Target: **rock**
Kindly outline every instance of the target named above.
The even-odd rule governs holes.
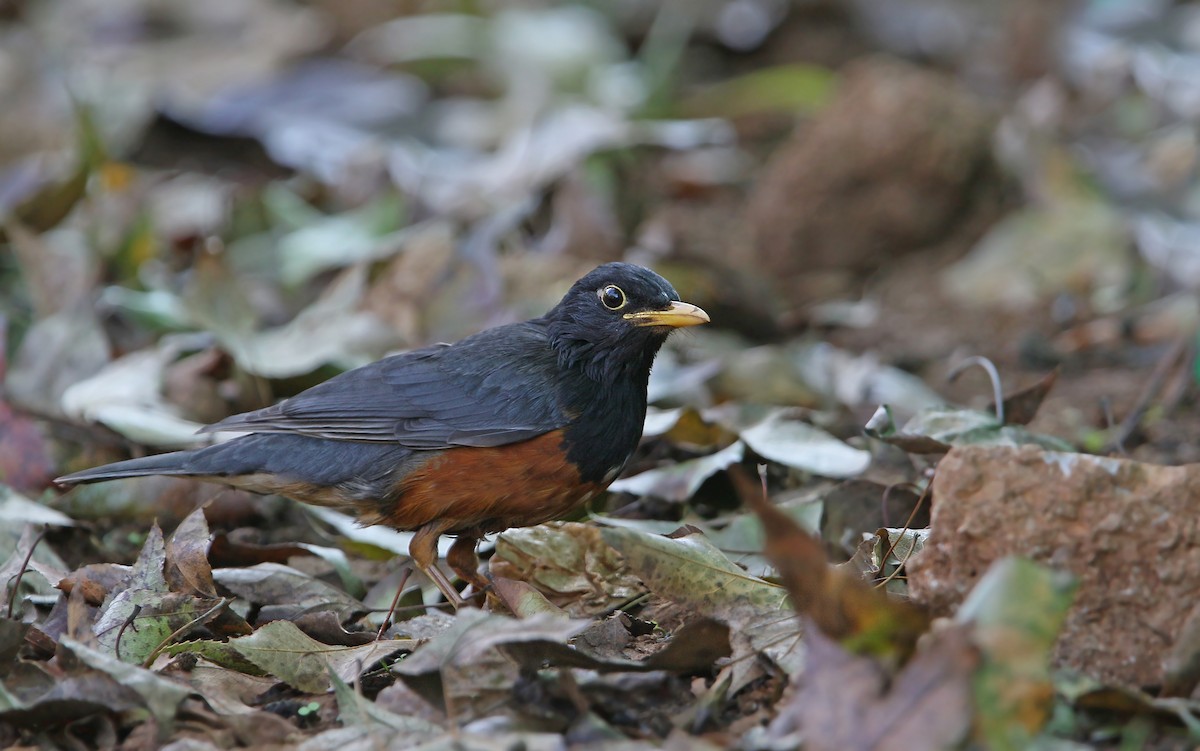
[[[1141,687],[1162,685],[1164,663],[1196,601],[1197,574],[1200,570],[1200,515],[1196,514],[1200,488],[1200,465],[1171,467],[1071,453],[1046,452],[1034,447],[956,447],[939,463],[933,486],[932,532],[923,550],[907,564],[911,596],[940,614],[950,614],[993,562],[1005,556],[1019,555],[1075,573],[1081,586],[1054,651],[1055,664],[1069,666],[1101,680]]]
[[[752,241],[733,249],[745,263],[762,266],[769,277],[793,278],[818,272],[869,272],[891,257],[938,243],[965,227],[978,225],[981,214],[988,224],[1000,213],[1003,182],[991,156],[992,120],[980,103],[946,76],[897,60],[873,57],[847,66],[835,101],[776,151],[749,199],[746,215]]]

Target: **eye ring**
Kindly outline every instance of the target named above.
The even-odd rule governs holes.
[[[615,311],[624,307],[627,303],[627,298],[624,292],[620,287],[610,284],[600,289],[597,293],[600,300],[607,309]]]

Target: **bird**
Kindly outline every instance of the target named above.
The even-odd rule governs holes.
[[[437,344],[396,354],[342,373],[271,406],[232,416],[202,428],[199,433],[240,432],[244,435],[206,447],[130,459],[58,477],[55,482],[63,486],[150,475],[189,477],[345,511],[364,525],[384,525],[411,533],[410,558],[456,609],[466,601],[437,564],[439,538],[445,534],[457,537],[445,557],[450,568],[477,591],[488,591],[489,577],[481,573],[476,544],[486,535],[514,527],[532,526],[562,517],[601,493],[622,471],[640,441],[647,407],[647,385],[655,357],[673,330],[710,322],[703,309],[683,301],[670,282],[648,268],[621,262],[602,264],[575,282],[558,304],[541,317],[486,329],[451,344]]]

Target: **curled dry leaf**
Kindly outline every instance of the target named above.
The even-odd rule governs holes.
[[[268,620],[272,617],[294,617],[310,611],[331,610],[346,618],[368,610],[363,603],[338,589],[296,569],[273,563],[263,563],[251,567],[218,569],[212,572],[217,583],[249,602],[264,606],[260,619]]]
[[[208,557],[211,540],[203,509],[199,508],[186,517],[165,544],[165,576],[172,590],[216,599],[217,594]]]
[[[754,676],[754,657],[763,653],[788,674],[800,670],[804,656],[799,623],[786,604],[786,592],[782,588],[751,575],[735,564],[701,533],[685,529],[679,537],[665,537],[630,528],[603,529],[603,538],[623,555],[631,568],[657,596],[684,605],[729,626],[731,630],[732,661],[735,667],[730,691],[738,691]]]
[[[576,616],[606,611],[640,593],[642,589],[636,578],[629,573],[623,561],[602,538],[600,530],[591,525],[569,522],[563,522],[508,530],[497,537],[495,554],[490,562],[493,575],[529,582],[547,595],[551,602]]]
[[[827,635],[837,640],[850,651],[882,658],[894,664],[901,664],[912,654],[917,638],[927,630],[929,621],[926,615],[908,603],[890,598],[885,593],[870,586],[849,569],[829,567],[821,541],[798,526],[790,517],[761,495],[748,491],[754,484],[742,474],[738,482],[748,487],[745,496],[761,519],[767,536],[765,554],[777,569],[796,609],[808,618]]]
[[[934,408],[925,410],[911,418],[903,427],[897,428],[887,405],[882,405],[863,428],[868,435],[877,438],[910,453],[925,454],[944,454],[954,446],[972,444],[1006,446],[1035,445],[1054,450],[1070,451],[1070,445],[1057,438],[1032,432],[1019,425],[1007,425],[999,423],[993,414],[966,409],[950,408]]]
[[[1033,383],[1015,392],[1005,396],[1003,402],[1003,412],[1006,425],[1025,425],[1033,420],[1046,397],[1053,388],[1061,370],[1055,369]]]

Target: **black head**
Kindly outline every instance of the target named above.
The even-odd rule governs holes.
[[[597,268],[576,282],[556,307],[544,316],[549,324],[552,345],[558,350],[560,363],[567,367],[582,367],[591,379],[604,383],[632,377],[644,382],[657,352],[673,329],[707,323],[710,317],[700,308],[680,301],[678,293],[668,281],[649,269],[626,263],[608,263]]]

